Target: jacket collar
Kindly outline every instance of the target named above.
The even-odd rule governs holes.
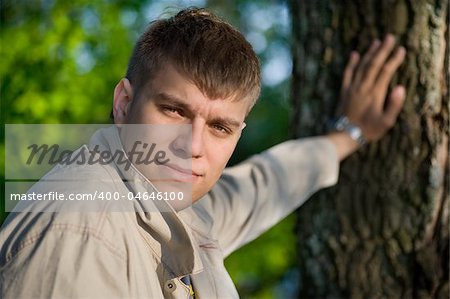
[[[145,231],[144,238],[156,240],[161,245],[153,250],[161,253],[161,261],[171,270],[173,278],[187,275],[193,273],[197,273],[202,271],[203,267],[198,250],[198,245],[190,229],[174,209],[165,201],[150,200],[142,201],[134,200],[133,204],[135,212],[138,218],[138,225]],[[145,192],[149,193],[157,191],[150,181],[146,178],[132,165],[128,169],[122,164],[114,163],[114,167],[120,175],[124,183],[131,192],[143,194]],[[112,126],[98,130],[91,138],[89,146],[92,150],[97,144],[97,148],[101,150],[109,150],[113,154],[119,151],[125,154],[117,127],[113,124]]]

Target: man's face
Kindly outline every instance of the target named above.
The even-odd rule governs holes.
[[[160,70],[150,83],[138,97],[133,99],[132,90],[128,92],[129,96],[128,103],[123,103],[123,117],[115,109],[120,106],[121,96],[123,97],[127,87],[121,86],[125,90],[119,91],[121,82],[116,88],[115,101],[114,106],[116,123],[169,125],[186,124],[192,126],[192,135],[189,134],[189,142],[185,143],[187,138],[180,135],[171,137],[172,141],[171,147],[174,160],[188,159],[192,166],[192,173],[187,178],[184,172],[183,177],[192,184],[192,200],[196,201],[208,192],[218,180],[230,157],[240,137],[249,103],[247,100],[234,101],[230,98],[220,99],[211,99],[206,96],[187,78],[181,74],[170,64]],[[128,101],[125,97],[122,101]],[[135,102],[131,106],[131,100]],[[163,170],[168,166],[162,166]],[[173,172],[173,168],[168,170]]]

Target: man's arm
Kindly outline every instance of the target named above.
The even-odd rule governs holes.
[[[405,55],[405,49],[400,47],[394,51],[395,40],[392,35],[387,35],[383,42],[375,40],[368,51],[360,61],[358,53],[353,52],[344,73],[341,95],[341,104],[337,114],[347,116],[349,121],[360,128],[365,139],[368,142],[379,140],[395,123],[398,115],[403,105],[405,97],[405,88],[399,85],[394,88],[388,97],[386,97],[389,84],[394,74],[404,59]],[[359,148],[359,144],[345,132],[335,132],[327,135],[327,137],[335,146],[340,160],[344,159]]]
[[[220,180],[206,196],[194,204],[193,208],[201,215],[210,215],[206,218],[212,219],[211,236],[218,241],[225,257],[235,250],[259,236],[305,202],[317,190],[333,185],[337,182],[339,162],[334,145],[323,137],[313,137],[287,141],[277,145],[257,155],[238,165],[225,170]]]
[[[227,169],[218,183],[205,199],[199,201],[196,208],[205,210],[214,220],[213,234],[219,241],[225,256],[250,241],[275,224],[300,205],[317,190],[334,184],[337,180],[338,162],[357,150],[361,145],[345,132],[334,132],[322,137],[284,142],[255,157],[235,167]],[[344,73],[341,96],[342,100],[338,115],[344,115],[354,124],[360,127],[367,142],[378,140],[393,126],[404,101],[404,87],[396,86],[389,96],[386,108],[384,108],[388,85],[394,73],[403,60],[405,53],[403,47],[396,50],[392,56],[388,58],[394,47],[394,39],[389,35],[382,44],[375,42],[360,61],[358,54],[353,53]]]

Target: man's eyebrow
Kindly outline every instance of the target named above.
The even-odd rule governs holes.
[[[168,104],[174,105],[179,108],[185,109],[186,110],[191,111],[190,106],[191,105],[189,105],[179,98],[175,96],[169,94],[163,93],[159,93],[153,96],[157,103],[161,104],[161,102],[164,102]]]
[[[173,105],[177,107],[185,110],[189,113],[193,113],[191,109],[191,106],[179,98],[175,96],[165,93],[161,92],[161,93],[156,94],[153,96],[157,103],[160,104],[163,102],[169,104]],[[241,122],[230,117],[215,117],[208,121],[208,123],[217,123],[225,125],[231,127],[238,128],[241,126]]]
[[[217,123],[225,125],[229,127],[238,128],[241,126],[241,122],[238,121],[234,119],[226,117],[216,117],[211,120],[210,123]]]

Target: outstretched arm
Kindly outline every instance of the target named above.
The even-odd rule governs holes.
[[[338,115],[346,116],[351,123],[357,126],[361,129],[364,139],[369,142],[378,140],[384,136],[387,132],[395,123],[398,115],[403,105],[405,97],[405,88],[400,85],[395,86],[389,95],[390,96],[386,96],[390,82],[394,74],[403,61],[405,56],[405,49],[401,46],[394,51],[395,39],[390,33],[383,41],[375,40],[365,55],[360,59],[358,52],[352,52],[344,73],[341,94],[341,102],[338,111]],[[326,136],[335,146],[340,160],[344,159],[359,148],[360,144],[356,141],[346,132],[333,132]]]
[[[257,237],[303,203],[312,194],[319,189],[335,184],[338,178],[339,161],[358,149],[359,145],[348,133],[336,132],[325,136],[289,141],[277,145],[237,166],[225,170],[220,180],[208,194],[194,205],[194,209],[203,215],[208,214],[212,224],[212,234],[218,241],[225,256]],[[396,86],[389,96],[386,109],[384,105],[389,82],[404,58],[405,51],[402,47],[398,49],[388,58],[393,51],[395,42],[393,36],[388,36],[382,44],[376,41],[360,61],[358,53],[353,52],[344,74],[339,115],[344,115],[353,123],[361,128],[364,138],[368,141],[378,140],[393,126],[404,101],[404,87]]]

